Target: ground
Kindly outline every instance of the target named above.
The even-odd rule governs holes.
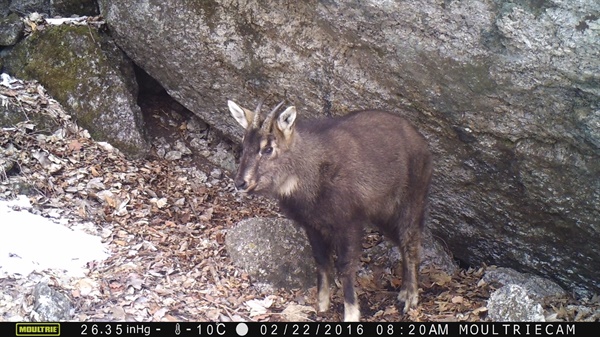
[[[31,123],[25,122],[0,131],[0,198],[7,200],[25,193],[33,206],[31,212],[53,218],[68,219],[67,227],[87,223],[86,231],[101,237],[111,256],[105,260],[87,263],[84,277],[72,277],[55,270],[38,271],[28,275],[15,275],[0,279],[0,320],[32,320],[31,287],[42,278],[49,281],[51,287],[65,292],[73,304],[73,321],[340,321],[344,315],[340,290],[333,291],[332,308],[328,313],[317,313],[315,288],[287,290],[266,288],[255,284],[249,276],[232,264],[224,244],[227,231],[241,219],[257,216],[280,216],[274,203],[261,198],[241,196],[235,192],[229,174],[198,154],[203,152],[189,142],[199,136],[190,136],[190,131],[199,132],[208,151],[230,145],[207,127],[198,128],[202,123],[167,97],[158,93],[140,100],[154,146],[154,156],[143,160],[129,160],[108,144],[93,141],[86,132],[74,124],[55,101],[48,97],[39,85],[29,82],[14,90],[0,86],[0,98],[21,106],[29,114],[44,114],[57,120],[63,130],[50,135],[39,132]],[[486,302],[495,285],[480,281],[487,265],[458,270],[453,276],[438,270],[424,270],[420,276],[420,306],[406,314],[401,314],[395,301],[402,280],[393,272],[387,272],[365,254],[361,260],[363,267],[373,273],[358,278],[363,321],[487,321]],[[567,297],[552,299],[543,304],[549,320],[584,320],[592,317],[571,305],[583,305],[598,312],[598,298],[580,301]],[[377,233],[371,233],[363,245],[367,247],[381,240]]]

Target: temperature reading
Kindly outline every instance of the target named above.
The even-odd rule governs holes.
[[[225,324],[223,323],[218,323],[214,324],[199,324],[197,327],[199,336],[211,336],[216,335],[221,336],[225,334],[226,332]]]

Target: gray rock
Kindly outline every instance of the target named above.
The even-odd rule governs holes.
[[[140,107],[136,103],[137,86],[131,61],[105,36],[86,26],[75,27],[64,25],[48,27],[42,31],[37,31],[7,51],[2,51],[6,71],[18,78],[38,80],[62,105],[75,119],[79,125],[89,130],[93,138],[98,141],[107,141],[131,157],[143,157],[149,152],[149,145],[146,139]]]
[[[35,12],[49,14],[51,9],[51,3],[50,5],[51,0],[11,0],[9,8],[11,12],[23,14],[27,14]]]
[[[36,321],[51,322],[70,320],[71,316],[71,303],[67,296],[49,287],[47,283],[41,282],[35,286],[33,293],[34,298],[33,311],[34,311],[33,316]]]
[[[99,14],[98,6],[96,0],[52,0],[51,2],[52,6],[50,14],[53,16],[59,16],[68,17],[73,15],[82,16],[95,16]]]
[[[12,0],[0,0],[0,18],[3,18],[9,15],[11,12],[9,8],[10,4]]]
[[[267,103],[275,103],[284,96],[297,106],[302,117],[338,115],[354,109],[377,108],[395,111],[408,117],[427,135],[436,158],[429,225],[434,235],[443,239],[456,257],[472,265],[495,264],[550,277],[564,287],[583,295],[600,292],[600,267],[600,245],[600,142],[600,2],[587,0],[521,1],[505,0],[460,1],[415,0],[397,1],[352,1],[286,2],[274,1],[140,2],[121,0],[99,0],[100,9],[116,42],[136,63],[162,84],[170,95],[213,126],[238,141],[243,133],[227,112],[226,99],[233,99],[246,106],[253,106],[259,98],[268,97]]]
[[[82,16],[93,16],[98,15],[98,7],[95,0],[12,0],[9,7],[12,12],[26,14],[36,12],[45,14],[51,17],[58,16],[68,17],[73,15]]]
[[[545,318],[542,307],[539,303],[534,302],[528,295],[526,289],[518,285],[510,284],[500,288],[491,294],[487,304],[489,318],[493,321],[504,322],[544,322]]]
[[[236,226],[228,231],[226,238],[226,246],[233,263],[247,272],[253,279],[254,283],[265,283],[280,288],[290,289],[297,288],[308,288],[316,285],[316,278],[314,261],[309,243],[303,230],[294,226],[290,220],[270,218],[250,218],[239,222]]]
[[[541,301],[548,297],[559,297],[567,295],[567,292],[554,282],[548,279],[526,273],[521,273],[508,268],[499,267],[494,269],[487,269],[482,279],[487,283],[497,283],[501,285],[506,285],[513,284],[518,285],[525,289],[530,298],[536,301]]]
[[[23,35],[24,29],[24,25],[19,16],[13,13],[5,18],[0,18],[0,46],[9,46],[13,45],[18,42]]]

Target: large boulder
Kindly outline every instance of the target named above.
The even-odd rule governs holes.
[[[2,52],[5,71],[19,78],[37,80],[72,114],[79,125],[89,130],[95,140],[109,142],[131,157],[143,157],[149,152],[149,145],[146,139],[141,111],[136,101],[138,88],[135,79],[133,64],[118,48],[112,41],[95,29],[85,26],[74,26],[62,25],[48,27],[43,30],[35,32],[11,48]]]
[[[315,285],[316,274],[310,246],[303,230],[294,226],[290,221],[284,219],[270,218],[251,218],[239,222],[236,226],[229,231],[226,237],[226,246],[234,264],[246,271],[256,284],[264,284],[278,288],[307,288]]]
[[[600,292],[600,228],[600,66],[600,2],[593,0],[562,0],[544,1],[518,0],[447,1],[431,0],[379,1],[207,1],[99,0],[100,9],[117,44],[143,69],[160,82],[172,97],[227,135],[239,140],[242,132],[226,110],[227,98],[250,106],[264,96],[271,104],[284,96],[298,107],[303,116],[338,115],[354,109],[375,108],[393,110],[413,120],[429,140],[436,157],[429,227],[462,260],[471,264],[489,263],[549,276],[566,288],[584,295]]]

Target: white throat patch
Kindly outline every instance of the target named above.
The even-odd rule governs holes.
[[[292,175],[287,177],[285,181],[280,185],[278,191],[281,196],[289,196],[296,190],[298,185],[299,179],[296,175]]]

